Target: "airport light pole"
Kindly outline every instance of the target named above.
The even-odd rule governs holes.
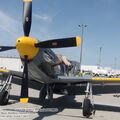
[[[99,52],[99,61],[98,66],[100,69],[101,63],[101,57],[102,47],[100,47]]]
[[[117,58],[115,56],[114,61],[114,70],[116,70],[116,68]]]
[[[83,48],[83,38],[84,32],[84,28],[88,26],[86,25],[82,24],[77,26],[81,28],[81,41],[80,54],[80,74],[81,72],[81,66],[82,60]]]

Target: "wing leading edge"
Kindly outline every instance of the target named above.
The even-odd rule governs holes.
[[[104,83],[102,82],[107,83],[117,83],[115,82],[120,83],[120,78],[107,78],[97,77],[99,78],[90,76],[78,77],[64,76],[59,76],[58,78],[54,79],[52,79],[52,82],[57,83],[72,83],[76,84],[79,83],[83,83],[90,82],[94,84],[95,83]]]
[[[65,76],[58,76],[57,78],[51,79],[50,79],[49,83],[74,83],[72,84],[83,83],[89,82],[96,83],[104,83],[102,82],[107,83],[117,83],[115,82],[120,83],[120,78],[110,78],[96,77],[89,76],[79,77]],[[0,69],[0,73],[4,73],[5,74],[14,76],[22,78],[22,73],[24,72],[10,70],[2,69]],[[29,80],[31,77],[32,76],[29,76]]]
[[[10,75],[22,78],[22,72],[18,71],[9,70],[5,69],[0,69],[0,73],[7,74],[5,75]]]
[[[79,83],[88,82],[93,78],[89,76],[83,77],[78,77],[64,76],[59,76],[58,78],[54,79],[52,79],[52,82],[57,83]]]

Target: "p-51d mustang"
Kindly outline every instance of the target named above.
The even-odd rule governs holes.
[[[80,83],[87,83],[86,90],[86,94],[83,105],[83,115],[86,116],[90,116],[92,112],[93,105],[90,100],[88,95],[92,95],[92,85],[90,81],[92,80],[92,78],[78,77],[61,76],[60,73],[61,69],[59,65],[61,64],[59,59],[57,56],[50,48],[59,48],[70,47],[79,46],[80,44],[80,37],[75,37],[59,39],[55,39],[46,41],[39,42],[37,39],[30,37],[29,36],[31,26],[32,18],[32,0],[23,0],[23,7],[24,5],[23,14],[23,22],[24,36],[17,39],[16,42],[16,46],[0,46],[0,52],[13,49],[17,49],[18,53],[19,52],[21,60],[24,65],[24,69],[23,71],[22,78],[21,91],[20,102],[24,102],[24,103],[28,102],[29,98],[28,97],[28,79],[30,78],[38,82],[43,83],[43,87],[41,89],[40,93],[40,97],[41,99],[45,99],[46,95],[48,95],[48,99],[52,100],[53,98],[53,91],[54,87],[53,87],[56,83],[59,84],[64,84],[75,83],[73,84]],[[9,71],[10,75],[14,75],[15,75],[15,71],[14,74],[11,72],[13,71]]]

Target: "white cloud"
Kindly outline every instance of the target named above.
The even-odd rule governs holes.
[[[17,21],[2,11],[0,11],[0,29],[1,29],[7,32],[13,36],[14,37],[16,37],[19,30],[19,25]]]
[[[39,20],[46,22],[52,22],[53,19],[52,16],[50,16],[45,14],[41,15],[35,14],[33,16]]]

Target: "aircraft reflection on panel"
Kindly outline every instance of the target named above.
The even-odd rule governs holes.
[[[31,26],[32,18],[32,0],[23,0],[23,7],[24,5],[23,14],[23,24],[24,36],[17,39],[16,42],[16,46],[0,46],[0,52],[13,49],[17,49],[18,52],[20,56],[21,60],[24,65],[24,69],[22,75],[15,71],[6,71],[9,75],[14,76],[18,76],[22,78],[20,101],[21,102],[25,103],[29,101],[28,92],[28,80],[29,78],[41,83],[43,83],[43,85],[40,91],[40,100],[44,100],[47,96],[50,101],[53,99],[53,91],[56,84],[75,84],[79,83],[81,84],[86,83],[86,89],[85,94],[86,92],[85,98],[83,104],[83,115],[87,117],[88,117],[93,113],[94,109],[94,104],[90,99],[92,95],[92,82],[96,80],[91,78],[93,77],[78,77],[62,76],[63,68],[62,63],[60,59],[50,48],[57,48],[72,47],[79,46],[80,44],[80,37],[74,37],[68,38],[56,39],[44,41],[39,42],[37,39],[30,37],[29,36]],[[2,93],[0,100],[4,103],[0,103],[0,104],[4,104],[7,98],[8,101],[8,96],[9,92]],[[99,81],[103,81],[104,80],[96,79]],[[10,76],[8,79],[12,79]],[[110,81],[114,82],[113,80]],[[106,81],[105,79],[104,82]],[[118,82],[120,81],[119,79]]]

